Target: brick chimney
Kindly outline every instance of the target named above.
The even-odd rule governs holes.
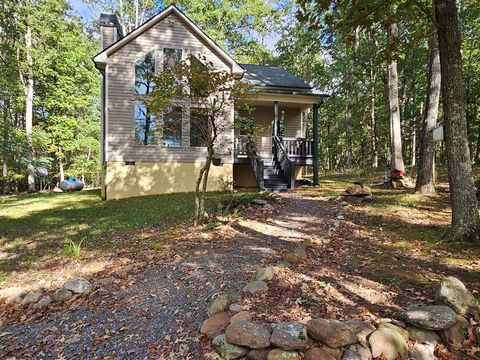
[[[120,23],[117,16],[112,14],[101,14],[99,21],[100,25],[101,41],[102,50],[106,48],[124,36]]]

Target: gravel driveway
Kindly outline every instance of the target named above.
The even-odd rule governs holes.
[[[111,285],[100,287],[86,298],[73,299],[66,305],[52,308],[37,318],[28,318],[16,323],[5,325],[0,332],[0,339],[3,358],[68,359],[138,359],[161,358],[163,354],[177,354],[177,358],[201,359],[208,352],[207,343],[199,339],[199,328],[206,315],[207,302],[216,294],[224,291],[238,293],[260,264],[276,262],[281,251],[293,249],[305,234],[318,231],[331,211],[328,202],[305,198],[295,194],[283,194],[283,204],[275,205],[274,209],[258,209],[230,226],[222,226],[211,233],[209,241],[195,243],[184,250],[179,250],[173,258],[151,261],[122,279],[116,278]]]

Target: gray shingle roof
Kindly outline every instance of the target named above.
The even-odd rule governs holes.
[[[244,79],[248,81],[251,84],[255,86],[281,87],[288,88],[311,89],[311,87],[303,80],[290,73],[289,71],[279,67],[248,64],[240,64],[241,67],[245,69]]]

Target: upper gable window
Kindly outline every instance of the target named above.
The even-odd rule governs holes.
[[[139,95],[146,95],[150,94],[153,90],[154,86],[153,77],[155,73],[155,50],[152,50],[139,59],[135,63],[135,93]]]
[[[182,50],[180,49],[168,48],[164,48],[163,51],[163,65],[164,69],[166,69],[172,67],[181,62],[182,58]]]

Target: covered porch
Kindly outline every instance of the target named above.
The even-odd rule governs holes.
[[[273,175],[284,175],[288,183],[287,188],[293,191],[295,179],[302,166],[314,165],[314,184],[318,184],[318,104],[320,100],[319,95],[300,93],[301,94],[259,93],[255,100],[248,102],[255,109],[250,113],[239,111],[238,116],[250,119],[258,129],[254,134],[249,134],[236,127],[234,131],[234,164],[251,164],[255,176],[260,188],[268,166],[273,166],[277,173]]]

